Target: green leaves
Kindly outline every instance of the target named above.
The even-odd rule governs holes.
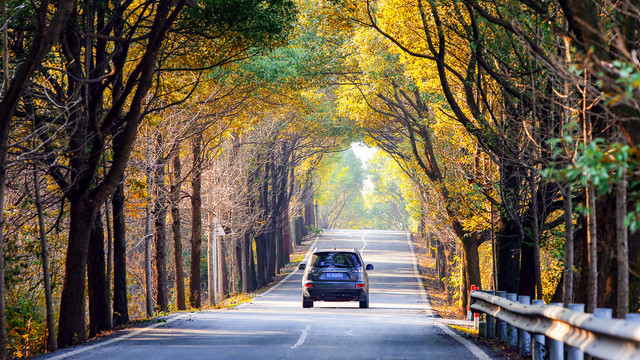
[[[218,41],[219,43],[232,42],[238,47],[249,47],[264,46],[269,48],[281,44],[286,40],[296,21],[297,11],[294,1],[288,0],[198,0],[195,5],[185,9],[180,22],[182,33],[191,32],[205,39]]]

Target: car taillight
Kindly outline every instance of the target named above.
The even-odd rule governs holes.
[[[359,283],[355,285],[359,288],[364,288],[365,286],[365,284],[361,284]]]
[[[307,283],[303,285],[308,288],[309,288],[313,286],[313,284],[311,283]]]

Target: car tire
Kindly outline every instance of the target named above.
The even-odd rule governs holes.
[[[369,297],[367,296],[364,300],[360,300],[359,303],[359,308],[369,308]]]
[[[302,303],[302,307],[305,308],[309,308],[313,307],[313,300],[309,300],[303,299]]]

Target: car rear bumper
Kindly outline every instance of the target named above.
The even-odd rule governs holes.
[[[362,300],[366,299],[366,291],[364,288],[348,289],[313,289],[305,288],[303,291],[303,296],[306,300],[321,301],[355,301]]]

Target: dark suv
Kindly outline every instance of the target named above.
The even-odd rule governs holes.
[[[313,307],[313,301],[359,301],[359,308],[369,308],[369,286],[367,270],[373,270],[373,265],[369,264],[365,267],[358,251],[354,250],[314,250],[308,267],[302,262],[299,266],[299,270],[305,270],[302,281],[303,291],[303,308]]]

